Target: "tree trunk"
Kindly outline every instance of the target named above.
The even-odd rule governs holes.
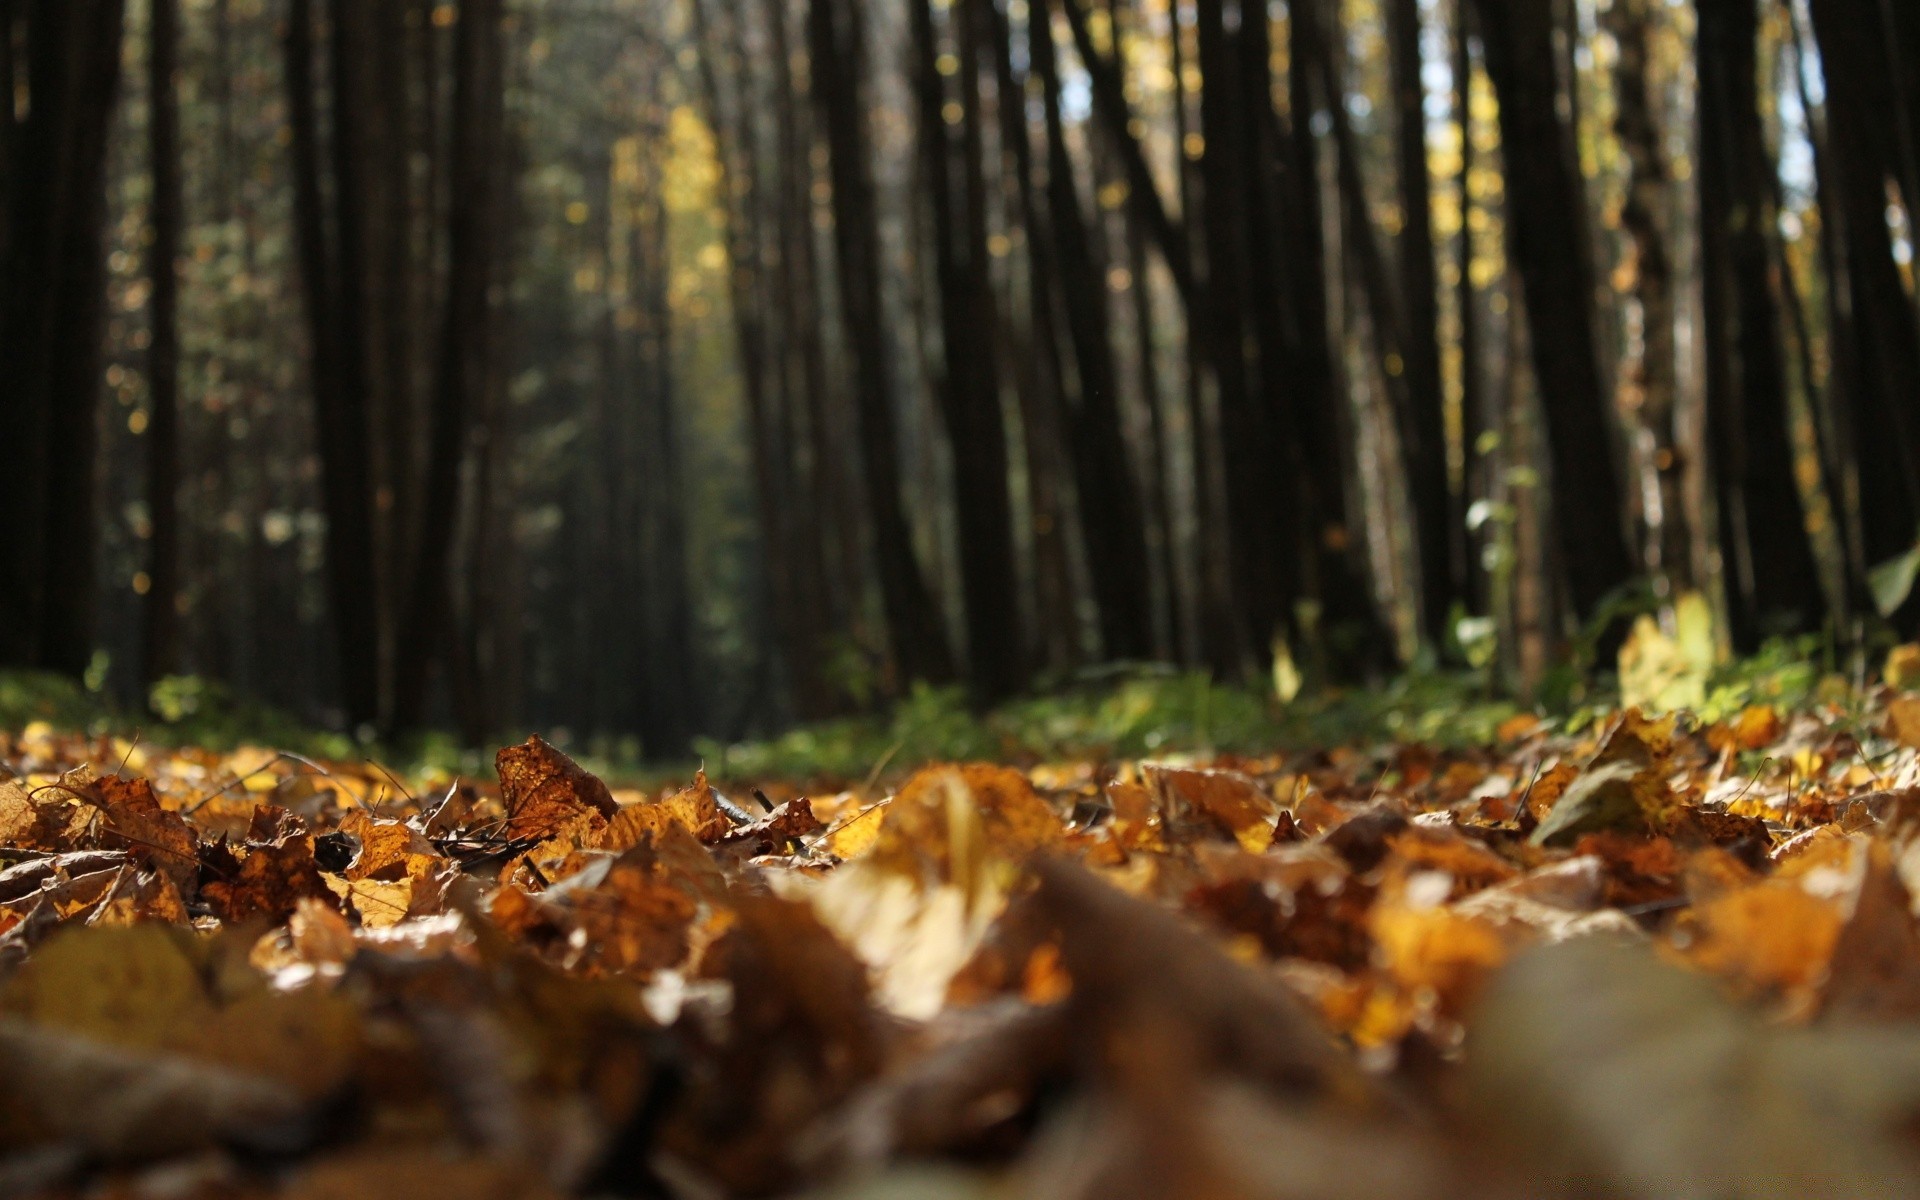
[[[1608,17],[1618,50],[1615,71],[1615,133],[1628,159],[1629,175],[1620,221],[1628,239],[1628,263],[1637,318],[1637,336],[1630,340],[1630,357],[1622,378],[1621,406],[1635,421],[1633,462],[1641,487],[1642,564],[1672,594],[1691,587],[1691,533],[1686,519],[1683,482],[1684,458],[1675,440],[1674,409],[1678,395],[1675,302],[1668,230],[1672,178],[1658,115],[1663,101],[1651,73],[1653,68],[1652,25],[1656,9],[1651,0],[1618,0]],[[1705,9],[1716,0],[1706,0],[1701,9],[1702,32],[1708,20]],[[1703,56],[1702,84],[1708,74]]]
[[[1544,414],[1552,477],[1552,514],[1559,550],[1564,555],[1574,606],[1582,617],[1593,617],[1606,597],[1635,574],[1625,531],[1621,484],[1615,463],[1614,433],[1601,380],[1594,327],[1594,273],[1583,183],[1573,165],[1570,128],[1561,120],[1552,6],[1539,0],[1476,0],[1487,65],[1498,98],[1507,181],[1507,230],[1511,257],[1524,288],[1532,357]]]
[[[1877,0],[1814,0],[1809,6],[1827,88],[1827,153],[1823,162],[1822,193],[1839,201],[1822,216],[1842,231],[1837,239],[1844,261],[1845,287],[1838,295],[1845,302],[1853,340],[1845,348],[1852,373],[1845,424],[1851,431],[1860,489],[1861,530],[1866,566],[1875,566],[1914,547],[1920,516],[1920,418],[1912,399],[1920,393],[1920,337],[1914,309],[1894,260],[1886,218],[1888,184],[1898,176],[1895,122],[1888,119],[1899,99],[1886,73],[1886,39]],[[1909,624],[1920,603],[1918,596],[1900,617]]]
[[[1027,471],[1029,519],[1032,539],[1037,643],[1044,667],[1062,672],[1080,663],[1081,646],[1070,557],[1063,419],[1065,371],[1053,288],[1057,270],[1052,231],[1036,195],[1033,147],[1024,98],[1027,77],[1015,75],[1012,37],[1006,15],[990,3],[985,12],[991,34],[1004,172],[1010,177],[1019,227],[1025,233],[1028,331],[1024,346],[1009,321],[1002,321],[1013,349]]]
[[[961,181],[953,178],[955,151],[945,112],[948,103],[937,64],[939,56],[929,0],[913,0],[910,9],[921,157],[928,186],[938,284],[944,372],[938,391],[951,447],[970,682],[977,699],[992,701],[1010,695],[1025,683],[1007,478],[1007,459],[992,336],[995,326],[987,262],[977,62],[971,30],[956,30],[960,53]],[[968,22],[967,7],[975,0],[964,0],[953,10],[956,22]]]
[[[1075,386],[1066,392],[1072,458],[1090,574],[1106,656],[1113,659],[1141,660],[1151,656],[1153,648],[1151,596],[1147,586],[1150,570],[1143,509],[1121,426],[1118,376],[1113,354],[1105,264],[1097,257],[1081,201],[1060,110],[1060,84],[1050,25],[1036,24],[1031,30],[1030,58],[1041,81],[1047,140],[1047,190],[1049,222],[1058,259],[1056,279],[1074,353]]]
[[[462,465],[466,462],[474,415],[482,410],[492,359],[496,240],[500,224],[500,157],[504,120],[504,84],[501,0],[462,0],[456,23],[446,282],[433,382],[421,518],[397,646],[392,728],[406,733],[425,724],[429,681],[434,661],[451,648],[452,584],[449,572],[460,505]]]
[[[105,312],[106,163],[108,136],[118,93],[124,0],[30,0],[23,13],[28,105],[24,120],[7,108],[9,174],[3,179],[5,252],[0,268],[0,445],[9,448],[9,468],[0,479],[0,527],[8,531],[0,561],[11,584],[0,591],[0,665],[40,667],[79,677],[91,660],[96,549],[95,488],[99,380]]]
[[[1731,630],[1738,649],[1752,651],[1765,633],[1805,629],[1816,623],[1823,607],[1817,564],[1806,532],[1804,510],[1795,477],[1776,275],[1767,243],[1777,220],[1767,181],[1775,169],[1767,152],[1757,101],[1757,16],[1755,0],[1699,0],[1698,52],[1700,141],[1699,164],[1708,414]]]
[[[887,348],[880,282],[880,251],[862,83],[865,56],[859,0],[809,0],[809,30],[812,89],[827,140],[842,320],[854,367],[860,449],[869,514],[873,524],[874,554],[893,660],[903,679],[943,682],[953,677],[952,659],[944,629],[913,548],[900,485],[891,362]]]
[[[1450,481],[1438,332],[1438,288],[1432,220],[1432,190],[1427,150],[1420,0],[1388,0],[1386,18],[1396,130],[1397,185],[1403,222],[1398,243],[1402,370],[1411,409],[1410,429],[1418,443],[1409,456],[1409,491],[1416,518],[1416,539],[1421,573],[1422,629],[1435,648],[1447,645],[1452,610],[1464,600],[1465,544],[1464,507]]]
[[[175,78],[179,64],[179,18],[177,0],[151,0],[149,30],[149,160],[153,241],[149,249],[148,274],[151,284],[148,368],[147,497],[150,526],[148,561],[149,588],[144,603],[142,677],[147,685],[180,671],[180,536],[179,277],[177,267],[181,247],[183,194],[178,143],[179,113]]]
[[[347,302],[346,280],[362,266],[362,256],[347,253],[344,246],[358,237],[348,181],[336,181],[336,193],[342,203],[336,229],[329,229],[314,64],[314,17],[311,0],[290,0],[285,46],[296,235],[310,342],[310,375],[326,530],[326,571],[343,707],[349,724],[356,727],[376,722],[381,714],[380,627],[375,558],[373,479],[370,471],[371,431],[364,342],[357,318],[343,319],[343,314],[364,310]],[[336,83],[335,142],[353,127],[352,116],[339,111],[340,97],[352,92]],[[331,55],[337,67],[352,56],[336,44]],[[353,160],[353,153],[335,144],[335,160]]]

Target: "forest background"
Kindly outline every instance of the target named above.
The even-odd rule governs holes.
[[[920,696],[988,703],[1112,674],[1300,693],[1443,667],[1524,703],[1574,699],[1639,614],[1675,646],[1720,660],[1775,644],[1834,663],[1915,632],[1920,514],[1920,340],[1911,215],[1920,190],[1920,8],[1894,0],[173,0],[0,0],[0,569],[0,669],[35,696],[61,676],[124,710],[174,718],[239,697],[370,738],[452,729],[469,745],[533,726],[616,758],[663,757]]]

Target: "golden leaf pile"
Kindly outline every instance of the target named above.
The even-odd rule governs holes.
[[[373,768],[245,754],[164,753],[36,730],[0,741],[0,1194],[203,1197],[884,1196],[1059,1198],[1920,1195],[1920,775],[1910,696],[1887,692],[1867,711],[1752,708],[1705,728],[1628,711],[1577,735],[1512,721],[1497,746],[1456,752],[1409,744],[1216,761],[923,768],[887,794],[717,787],[704,776],[661,796],[615,791],[539,738],[499,752],[496,780],[441,780],[412,798]]]

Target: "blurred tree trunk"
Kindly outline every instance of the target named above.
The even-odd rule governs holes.
[[[1634,302],[1638,310],[1638,332],[1623,379],[1622,406],[1635,420],[1633,459],[1644,495],[1639,505],[1646,534],[1641,557],[1646,570],[1665,582],[1670,594],[1692,587],[1691,534],[1686,516],[1682,478],[1686,465],[1675,440],[1674,409],[1678,397],[1675,300],[1668,230],[1672,177],[1659,116],[1663,101],[1653,77],[1653,23],[1657,9],[1652,0],[1617,0],[1607,19],[1618,49],[1615,71],[1616,113],[1614,127],[1630,168],[1620,221],[1629,241],[1628,256]],[[1700,22],[1703,36],[1709,19],[1706,10],[1717,0],[1702,0]],[[1701,74],[1703,94],[1708,73],[1703,56]]]
[[[1210,361],[1217,384],[1226,502],[1236,602],[1248,625],[1255,662],[1264,659],[1270,639],[1285,632],[1292,589],[1287,573],[1297,550],[1282,534],[1282,517],[1295,514],[1278,484],[1287,469],[1265,413],[1255,407],[1265,399],[1255,330],[1250,321],[1252,255],[1249,170],[1256,166],[1248,152],[1255,102],[1241,85],[1240,60],[1229,37],[1222,0],[1198,0],[1196,21],[1202,81],[1200,133],[1205,143],[1200,165],[1208,305],[1205,323]]]
[[[1458,326],[1460,395],[1465,468],[1461,521],[1466,538],[1465,583],[1469,611],[1481,615],[1492,614],[1492,596],[1485,564],[1485,550],[1494,527],[1484,519],[1471,529],[1465,517],[1476,500],[1493,497],[1496,449],[1489,441],[1497,441],[1502,421],[1483,375],[1479,289],[1474,281],[1476,200],[1472,184],[1476,160],[1472,103],[1475,69],[1469,27],[1472,0],[1454,0],[1454,116],[1460,148],[1460,162],[1457,180],[1461,223],[1455,266],[1458,275],[1455,298]]]
[[[353,727],[378,721],[381,713],[380,621],[376,575],[371,419],[364,344],[359,318],[366,308],[354,300],[349,282],[361,268],[362,256],[351,249],[360,236],[350,175],[335,182],[331,215],[324,177],[318,90],[313,68],[317,50],[312,0],[291,0],[284,44],[294,187],[295,231],[310,341],[310,373],[326,529],[326,570],[343,708]],[[350,97],[356,92],[335,79],[334,160],[354,163]],[[331,56],[337,76],[354,55],[337,45],[342,32],[336,15]]]
[[[834,418],[823,322],[820,271],[815,240],[812,151],[817,143],[803,110],[807,98],[794,72],[787,0],[764,0],[771,35],[776,89],[781,271],[787,280],[780,297],[783,327],[786,331],[790,393],[800,395],[805,428],[805,480],[813,519],[808,529],[803,568],[818,576],[821,630],[847,630],[843,636],[857,644],[867,623],[860,602],[867,577],[858,521],[849,519],[850,473],[841,464],[852,451],[843,449]],[[836,694],[829,701],[837,709],[845,700]],[[834,647],[822,645],[823,659]]]
[[[951,122],[938,62],[940,56],[929,0],[912,0],[908,14],[914,49],[913,77],[918,103],[918,138],[931,215],[943,359],[942,377],[936,384],[951,448],[970,683],[977,698],[990,702],[1014,693],[1025,682],[1007,477],[1007,459],[994,350],[991,286],[987,263],[977,61],[970,29],[957,29],[961,97]],[[954,180],[955,148],[949,126],[960,127],[961,180]],[[952,10],[955,23],[970,23],[965,0]]]
[[[1247,610],[1237,601],[1234,569],[1238,551],[1229,495],[1231,470],[1225,464],[1225,437],[1220,400],[1225,394],[1215,367],[1215,403],[1209,404],[1206,367],[1225,338],[1214,328],[1215,299],[1211,282],[1199,278],[1200,258],[1209,252],[1205,237],[1190,233],[1207,225],[1206,204],[1193,200],[1192,191],[1205,193],[1204,130],[1192,130],[1187,108],[1186,68],[1189,64],[1176,0],[1172,56],[1176,137],[1180,145],[1182,207],[1178,220],[1171,216],[1137,135],[1119,68],[1094,45],[1084,0],[1060,0],[1077,52],[1088,74],[1094,114],[1112,143],[1126,177],[1128,208],[1160,253],[1181,298],[1187,331],[1189,420],[1193,431],[1192,453],[1200,545],[1200,652],[1210,667],[1222,675],[1237,673],[1251,660]]]
[[[900,485],[892,376],[881,293],[879,236],[862,85],[865,57],[861,0],[809,0],[809,36],[812,90],[826,138],[832,187],[833,227],[843,325],[853,363],[859,443],[878,576],[894,665],[904,681],[945,682],[953,677],[953,662],[943,626],[913,547]]]
[[[1287,193],[1295,225],[1289,239],[1295,248],[1294,318],[1300,325],[1295,411],[1306,467],[1302,502],[1311,514],[1308,526],[1323,622],[1350,645],[1332,665],[1348,675],[1388,669],[1399,659],[1390,628],[1363,564],[1364,520],[1352,510],[1357,494],[1350,484],[1349,465],[1353,460],[1348,393],[1334,356],[1340,352],[1325,316],[1330,303],[1320,149],[1311,125],[1320,112],[1326,115],[1335,157],[1336,199],[1341,203],[1342,258],[1360,265],[1365,306],[1375,330],[1382,377],[1400,433],[1403,470],[1416,503],[1423,465],[1409,449],[1418,446],[1397,311],[1384,257],[1375,237],[1341,83],[1344,73],[1324,26],[1323,11],[1302,0],[1290,24],[1292,71],[1289,86],[1294,115],[1286,146],[1292,184]],[[1390,368],[1389,356],[1402,364],[1397,375]],[[1444,456],[1437,465],[1444,486]]]
[[[1776,266],[1768,244],[1777,221],[1768,180],[1776,171],[1766,147],[1757,99],[1757,10],[1755,0],[1698,0],[1699,164],[1708,414],[1731,631],[1737,648],[1751,652],[1766,632],[1805,629],[1816,623],[1824,603],[1795,473]]]
[[[1464,509],[1450,480],[1439,341],[1439,295],[1432,221],[1432,186],[1427,147],[1420,0],[1389,0],[1385,11],[1396,129],[1397,188],[1403,222],[1397,244],[1402,325],[1401,365],[1411,410],[1408,430],[1417,440],[1408,451],[1409,491],[1415,513],[1424,635],[1437,650],[1448,644],[1452,610],[1465,599],[1465,550]]]
[[[415,270],[414,116],[407,30],[407,4],[402,0],[377,0],[367,19],[371,50],[366,147],[371,168],[367,173],[370,291],[374,306],[369,323],[376,414],[377,532],[382,540],[388,626],[404,635],[410,581],[417,573],[421,554],[435,553],[418,539],[431,518],[421,507],[435,502],[423,495],[438,448],[423,444],[417,425],[421,407],[415,379],[415,350],[432,318],[421,310],[417,276],[434,274]],[[412,667],[398,660],[415,652],[394,643],[395,688],[401,671]],[[438,78],[419,79],[420,91],[429,98],[438,90]],[[418,145],[429,162],[440,157],[437,146],[426,142]],[[460,5],[453,35],[457,42],[467,14]],[[452,137],[462,137],[456,118]]]
[[[765,576],[763,601],[796,711],[805,718],[823,716],[831,706],[819,658],[826,631],[818,622],[821,601],[801,567],[811,556],[800,542],[816,520],[808,511],[811,494],[795,486],[790,381],[769,306],[774,296],[787,293],[792,285],[785,254],[774,255],[771,273],[762,246],[763,189],[758,158],[757,89],[747,71],[748,57],[738,10],[728,15],[725,47],[714,35],[703,3],[690,5],[699,57],[698,77],[710,127],[715,132],[723,245],[728,252],[730,301],[747,415],[754,498]],[[729,114],[716,66],[722,59],[736,65],[736,110]]]
[[[149,585],[143,611],[142,681],[148,685],[181,669],[181,639],[179,612],[181,553],[179,355],[179,259],[182,239],[183,197],[179,152],[179,107],[175,80],[179,67],[179,16],[177,0],[151,0],[148,39],[149,94],[148,153],[152,195],[150,210],[153,239],[146,268],[151,284],[148,366],[147,499],[151,533],[148,541]]]
[[[396,650],[392,729],[411,732],[424,726],[431,670],[453,647],[451,562],[460,507],[462,471],[495,361],[491,350],[495,333],[493,293],[499,276],[494,255],[501,222],[501,160],[504,136],[504,78],[501,0],[463,0],[456,19],[446,277],[432,389],[426,466],[419,525]]]
[[[1602,386],[1594,324],[1595,279],[1583,181],[1575,168],[1571,129],[1561,117],[1561,91],[1554,40],[1554,6],[1539,0],[1476,0],[1488,71],[1498,97],[1507,186],[1507,229],[1511,258],[1523,285],[1533,362],[1544,415],[1552,477],[1552,520],[1568,574],[1573,606],[1582,618],[1592,618],[1608,595],[1634,576],[1633,558],[1626,537],[1621,484],[1615,462],[1613,426]]]
[[[646,551],[643,557],[652,584],[643,681],[645,700],[641,729],[645,752],[654,758],[685,753],[708,718],[702,703],[700,641],[692,591],[686,482],[674,361],[674,315],[670,302],[670,212],[655,186],[635,217],[638,254],[646,289],[642,322],[650,332],[649,377],[639,392],[645,399],[640,435],[652,456],[645,478]],[[650,130],[655,156],[665,155],[665,130]],[[658,167],[653,178],[658,181],[665,172]]]
[[[1052,231],[1036,195],[1034,154],[1026,104],[1027,75],[1015,76],[1013,41],[1007,18],[997,5],[988,4],[985,13],[991,36],[1004,173],[1009,176],[1018,228],[1025,233],[1028,333],[1023,346],[1007,321],[1020,408],[1022,434],[1028,477],[1028,518],[1032,533],[1037,645],[1045,668],[1061,671],[1079,665],[1081,650],[1070,556],[1063,419],[1065,373],[1053,288],[1057,270]],[[1032,64],[1031,49],[1024,60]]]
[[[1046,138],[1046,191],[1060,301],[1073,350],[1074,386],[1063,390],[1084,541],[1105,654],[1110,659],[1144,660],[1153,653],[1152,607],[1148,583],[1151,568],[1140,496],[1121,426],[1118,375],[1113,352],[1106,265],[1097,254],[1087,222],[1060,111],[1060,83],[1050,24],[1037,24],[1031,28],[1030,58],[1041,81]]]
[[[1844,287],[1836,293],[1848,309],[1848,319],[1835,335],[1852,334],[1846,349],[1852,373],[1844,423],[1851,430],[1860,491],[1861,531],[1866,565],[1870,568],[1913,548],[1920,519],[1920,415],[1912,400],[1920,391],[1920,326],[1896,263],[1886,219],[1889,183],[1899,176],[1895,113],[1900,99],[1887,70],[1887,51],[1891,45],[1877,0],[1812,0],[1809,6],[1827,90],[1827,150],[1821,182],[1823,194],[1838,201],[1821,215],[1842,230],[1837,242],[1844,262]],[[1911,597],[1900,619],[1910,623],[1920,599]]]
[[[105,295],[106,156],[119,82],[124,0],[27,0],[20,12],[4,14],[25,50],[26,112],[17,103],[19,76],[7,55],[17,100],[4,110],[6,166],[0,248],[0,446],[8,447],[9,468],[0,479],[0,527],[8,530],[0,561],[10,585],[0,589],[0,664],[82,675],[91,659],[97,529],[94,487]]]

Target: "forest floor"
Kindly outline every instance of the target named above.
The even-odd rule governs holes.
[[[0,687],[0,1195],[454,1198],[560,1195],[1029,1197],[1884,1196],[1920,1193],[1920,696],[1910,647],[1870,686],[1780,656],[1701,680],[1684,715],[1658,717],[1594,696],[1541,717],[1434,678],[1291,706],[1177,677],[1126,681],[977,718],[929,693],[884,722],[849,723],[727,752],[667,787],[609,785],[539,738],[501,750],[487,777],[310,754],[243,740],[140,739],[51,712],[27,682]]]

